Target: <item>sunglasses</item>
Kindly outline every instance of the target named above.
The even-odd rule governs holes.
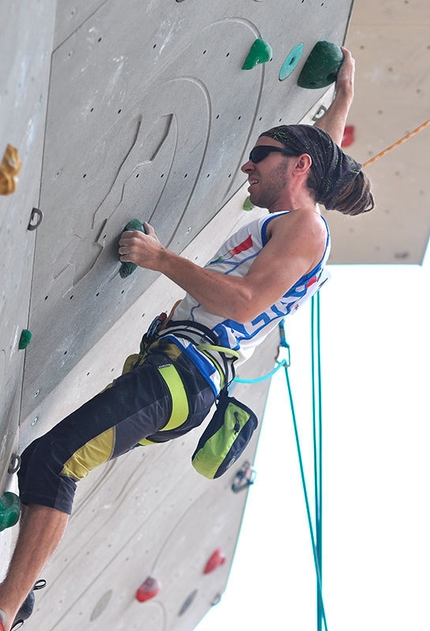
[[[297,153],[280,147],[260,145],[252,149],[249,155],[249,160],[256,164],[260,162],[268,156],[272,152],[277,152],[281,153],[286,156],[297,156]]]

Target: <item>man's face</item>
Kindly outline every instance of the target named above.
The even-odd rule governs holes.
[[[288,185],[288,158],[280,151],[276,151],[276,149],[285,150],[285,146],[281,143],[269,137],[261,136],[257,141],[255,147],[274,147],[275,151],[270,152],[258,162],[251,161],[251,159],[242,166],[241,170],[248,175],[249,188],[248,189],[250,201],[256,206],[270,209],[279,199],[282,193]],[[256,158],[262,157],[257,154]]]

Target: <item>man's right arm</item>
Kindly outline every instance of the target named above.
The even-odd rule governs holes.
[[[335,91],[336,97],[326,112],[315,124],[315,126],[329,133],[336,144],[340,147],[342,140],[347,118],[354,96],[354,84],[355,62],[349,50],[343,47],[344,60],[338,74],[335,86]]]
[[[248,322],[268,308],[293,286],[298,279],[309,271],[321,257],[326,239],[326,230],[318,214],[312,209],[303,209],[284,215],[273,220],[270,239],[255,259],[248,272],[244,277],[221,273],[205,268],[164,248],[160,243],[153,228],[145,222],[146,234],[138,231],[127,231],[122,233],[119,251],[121,262],[132,262],[144,268],[159,271],[187,292],[213,314],[241,322]]]

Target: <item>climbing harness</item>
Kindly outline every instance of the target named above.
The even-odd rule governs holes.
[[[371,158],[363,164],[363,169],[370,165],[390,152],[408,140],[412,137],[417,134],[430,125],[430,119],[429,119],[411,132],[407,134],[399,140],[388,147],[376,155]]]
[[[172,336],[188,341],[199,351],[208,357],[219,374],[220,380],[220,390],[216,399],[216,409],[199,441],[191,458],[192,464],[198,473],[209,479],[217,478],[224,474],[237,460],[248,444],[258,424],[258,420],[254,412],[247,406],[229,394],[228,388],[235,375],[233,361],[239,356],[236,351],[220,345],[217,335],[209,328],[198,322],[173,320],[164,312],[154,319],[141,341],[140,353],[129,357],[124,368],[126,372],[142,364],[146,359],[149,353],[153,353],[151,362],[155,364],[171,394],[172,402],[172,411],[169,422],[158,432],[162,433],[179,428],[186,420],[189,413],[187,395],[180,376],[171,360],[164,358],[162,346],[157,356],[157,346],[163,339]],[[158,441],[146,438],[138,442],[141,445],[148,445]]]

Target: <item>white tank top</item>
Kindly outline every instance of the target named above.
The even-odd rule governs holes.
[[[322,218],[326,226],[327,236],[324,253],[318,264],[308,273],[303,276],[276,302],[248,323],[241,323],[215,315],[209,311],[188,293],[175,309],[173,319],[195,321],[202,323],[214,331],[218,337],[221,345],[239,353],[239,359],[235,363],[236,367],[251,356],[256,346],[260,344],[285,316],[296,312],[298,308],[316,292],[329,277],[328,272],[324,269],[330,252],[330,235],[326,220]],[[253,262],[267,242],[267,226],[273,219],[292,211],[283,211],[253,221],[241,228],[224,243],[205,267],[218,273],[242,277],[246,276]],[[195,349],[179,338],[174,340],[190,357],[197,365]],[[211,375],[206,374],[206,378],[217,381],[213,366],[208,369]],[[204,373],[203,366],[199,365],[199,369]]]

